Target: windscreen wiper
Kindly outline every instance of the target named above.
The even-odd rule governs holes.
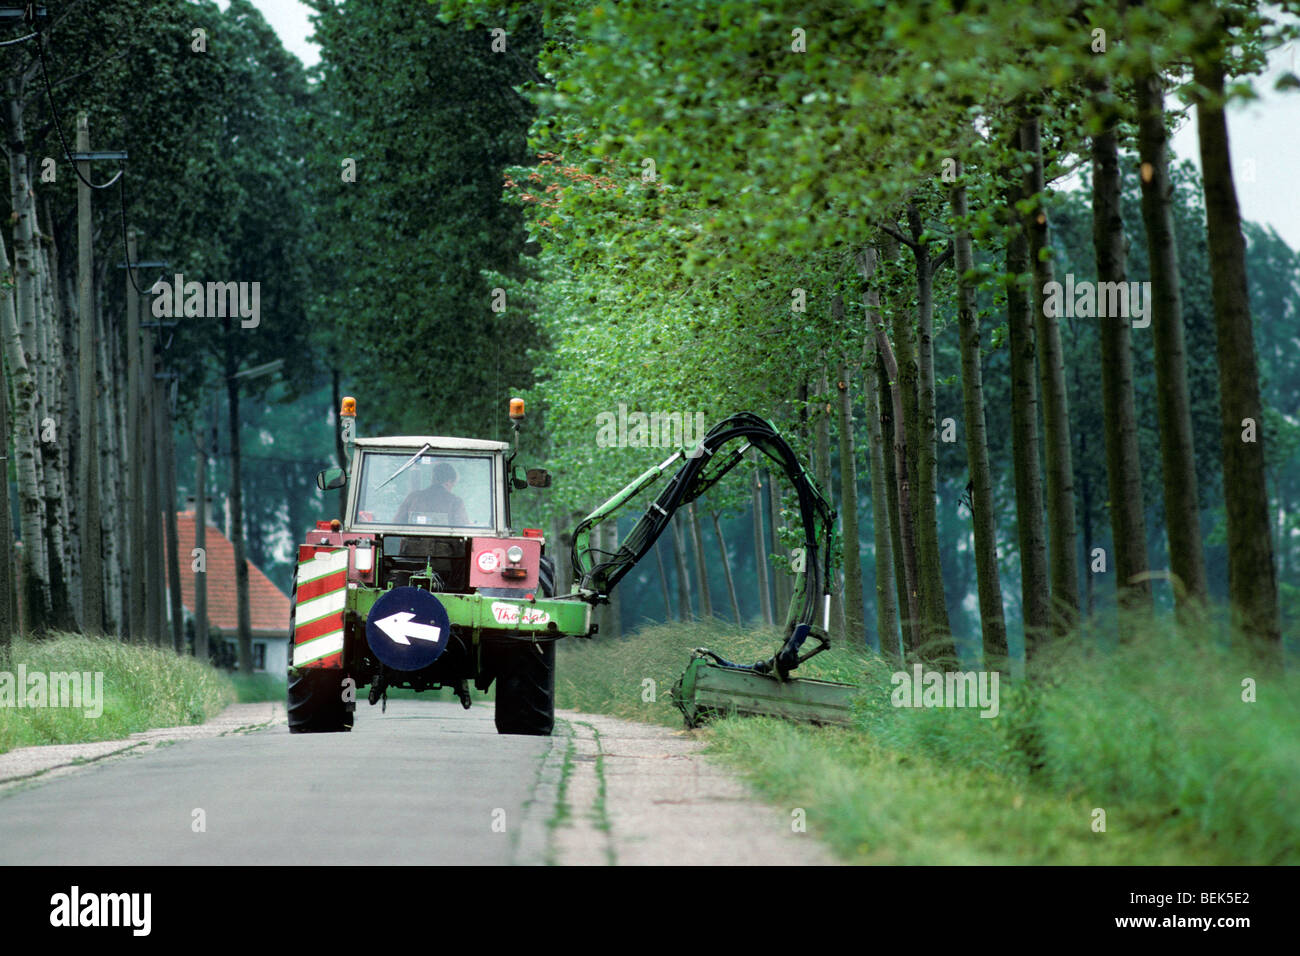
[[[426,443],[416,453],[395,472],[374,490],[376,491],[380,490],[410,467],[427,451],[431,449],[430,444]]]

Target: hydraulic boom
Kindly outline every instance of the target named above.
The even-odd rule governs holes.
[[[593,605],[606,602],[614,586],[650,551],[678,508],[695,500],[739,464],[751,446],[776,464],[795,487],[804,536],[802,569],[797,567],[798,584],[785,621],[785,640],[773,657],[750,665],[738,665],[704,651],[723,667],[772,675],[784,682],[798,665],[829,647],[829,603],[835,514],[787,441],[769,421],[748,412],[734,414],[713,427],[692,450],[679,449],[656,466],[651,467],[580,522],[574,530],[572,552],[576,596]],[[683,463],[613,554],[591,547],[591,529],[619,512],[679,461]],[[801,649],[810,636],[817,644],[812,650],[801,653]]]

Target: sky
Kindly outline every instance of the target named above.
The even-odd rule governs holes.
[[[1272,86],[1284,71],[1299,74],[1300,42],[1273,52],[1268,71],[1254,82],[1260,100],[1249,103],[1235,103],[1229,110],[1230,147],[1241,212],[1246,219],[1272,225],[1293,249],[1300,249],[1300,173],[1293,165],[1300,152],[1300,89],[1277,93]],[[308,8],[297,0],[251,0],[279,35],[286,48],[309,67],[319,60],[319,49],[307,39],[312,31]],[[1171,147],[1177,159],[1190,159],[1200,168],[1194,109],[1172,138]],[[1059,188],[1081,188],[1083,182],[1076,177],[1059,184]],[[227,0],[219,0],[223,9]]]

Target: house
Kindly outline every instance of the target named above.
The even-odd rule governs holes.
[[[249,603],[254,670],[283,676],[287,672],[290,601],[252,561],[246,561],[249,581]],[[215,526],[208,524],[205,534],[205,571],[207,582],[207,612],[210,638],[238,643],[237,597],[233,543]],[[177,512],[178,540],[181,567],[182,603],[187,617],[193,617],[195,598],[195,574],[191,571],[196,534],[194,511]]]

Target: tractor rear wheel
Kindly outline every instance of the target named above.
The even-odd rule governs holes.
[[[497,684],[495,708],[495,726],[500,734],[551,736],[554,723],[555,641],[502,640],[493,642],[492,646]],[[554,596],[555,570],[553,559],[542,557],[539,572],[539,592],[542,597]]]

